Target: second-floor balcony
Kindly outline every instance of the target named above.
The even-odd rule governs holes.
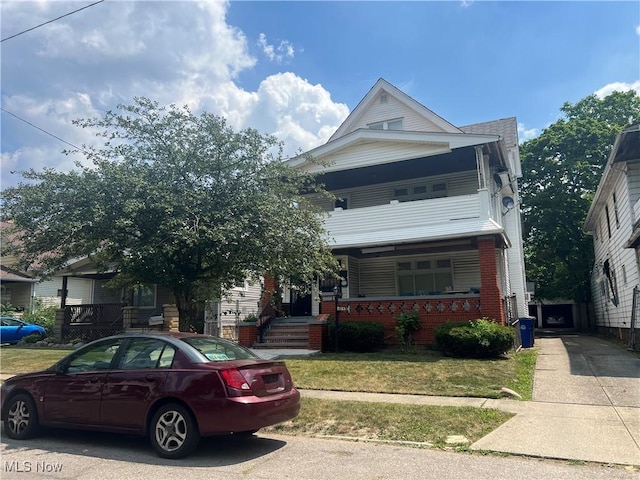
[[[503,234],[503,229],[499,222],[491,218],[490,193],[486,190],[481,190],[474,194],[403,202],[393,201],[383,205],[343,210],[337,209],[329,213],[325,223],[330,239],[330,245],[334,248],[371,247],[425,241],[442,240],[472,236]]]

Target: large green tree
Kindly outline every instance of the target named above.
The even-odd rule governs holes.
[[[90,161],[89,168],[77,164],[75,171],[63,172],[48,169],[21,173],[27,181],[3,191],[3,219],[12,221],[18,241],[13,245],[23,265],[46,276],[62,269],[69,260],[89,255],[103,271],[117,271],[116,284],[154,283],[173,291],[180,313],[180,328],[184,330],[195,324],[196,305],[199,300],[217,298],[224,291],[248,278],[256,279],[266,273],[289,279],[302,289],[308,287],[316,276],[328,274],[336,264],[327,245],[322,216],[304,194],[314,191],[323,193],[313,176],[288,166],[281,156],[282,146],[274,137],[262,135],[252,129],[234,132],[222,118],[206,113],[195,115],[186,107],[162,107],[147,98],[137,98],[131,106],[122,105],[100,118],[77,120],[77,126],[96,130],[103,141],[99,147],[86,147],[65,153],[85,155]]]
[[[543,130],[540,136],[523,143],[520,148],[523,172],[521,191],[524,222],[525,256],[528,280],[536,282],[536,297],[548,299],[566,298],[581,302],[590,302],[590,276],[593,265],[593,245],[591,237],[584,234],[582,228],[616,136],[625,127],[640,121],[640,96],[634,91],[612,93],[602,99],[593,94],[575,103],[564,103],[561,118]]]

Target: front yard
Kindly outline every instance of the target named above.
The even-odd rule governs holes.
[[[536,352],[533,348],[495,360],[473,360],[442,357],[437,352],[424,352],[413,354],[386,353],[366,354],[323,354],[310,357],[287,358],[286,362],[297,388],[344,391],[480,397],[497,398],[503,386],[518,392],[525,400],[531,399]],[[300,414],[295,420],[262,430],[293,435],[333,435],[373,440],[403,441],[428,443],[443,448],[451,436],[460,436],[473,443],[513,416],[507,412],[467,407],[450,407],[322,400],[304,397]],[[0,351],[0,374],[14,374],[47,368],[69,351],[65,350],[30,348],[2,347]]]

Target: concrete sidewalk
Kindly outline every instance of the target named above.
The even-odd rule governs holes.
[[[303,395],[316,398],[430,405],[461,406],[500,409],[517,415],[488,435],[471,445],[471,449],[484,450],[550,458],[640,466],[640,359],[620,347],[594,337],[574,335],[537,338],[534,345],[539,351],[534,380],[533,402],[504,399],[441,397],[414,395],[369,394],[352,392],[301,391]]]

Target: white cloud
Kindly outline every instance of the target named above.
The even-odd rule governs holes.
[[[257,43],[261,48],[266,57],[270,60],[280,64],[287,60],[293,59],[295,55],[295,50],[292,44],[288,41],[284,40],[276,47],[268,43],[265,33],[260,33]]]
[[[196,2],[105,2],[3,44],[3,108],[74,145],[93,144],[98,140],[93,133],[72,125],[74,119],[99,117],[119,103],[130,104],[135,96],[145,96],[164,104],[188,105],[195,113],[205,111],[225,117],[234,129],[253,127],[264,133],[277,135],[285,144],[285,155],[292,155],[299,149],[307,150],[325,142],[349,113],[347,105],[333,102],[330,94],[322,85],[314,84],[290,72],[264,77],[254,91],[242,87],[236,82],[240,73],[257,68],[258,59],[251,55],[244,32],[227,23],[226,15],[229,4],[223,1]],[[17,183],[10,171],[49,166],[62,170],[72,169],[74,159],[59,153],[69,146],[3,113],[2,117],[2,187]],[[75,2],[47,2],[42,9],[33,9],[31,2],[2,2],[0,9],[3,31],[19,31],[74,9]],[[271,60],[284,62],[294,58],[296,50],[290,42],[282,41],[277,45],[270,45],[265,35],[258,40]]]
[[[524,124],[519,122],[518,125],[518,134],[519,142],[521,143],[534,138],[540,134],[540,130],[536,128],[526,128]]]
[[[620,82],[615,82],[608,84],[594,92],[597,97],[603,98],[609,95],[615,91],[625,92],[630,90],[634,90],[640,94],[640,80],[632,83]]]
[[[640,35],[640,25],[638,25],[637,27],[636,25],[635,32],[639,37]]]

